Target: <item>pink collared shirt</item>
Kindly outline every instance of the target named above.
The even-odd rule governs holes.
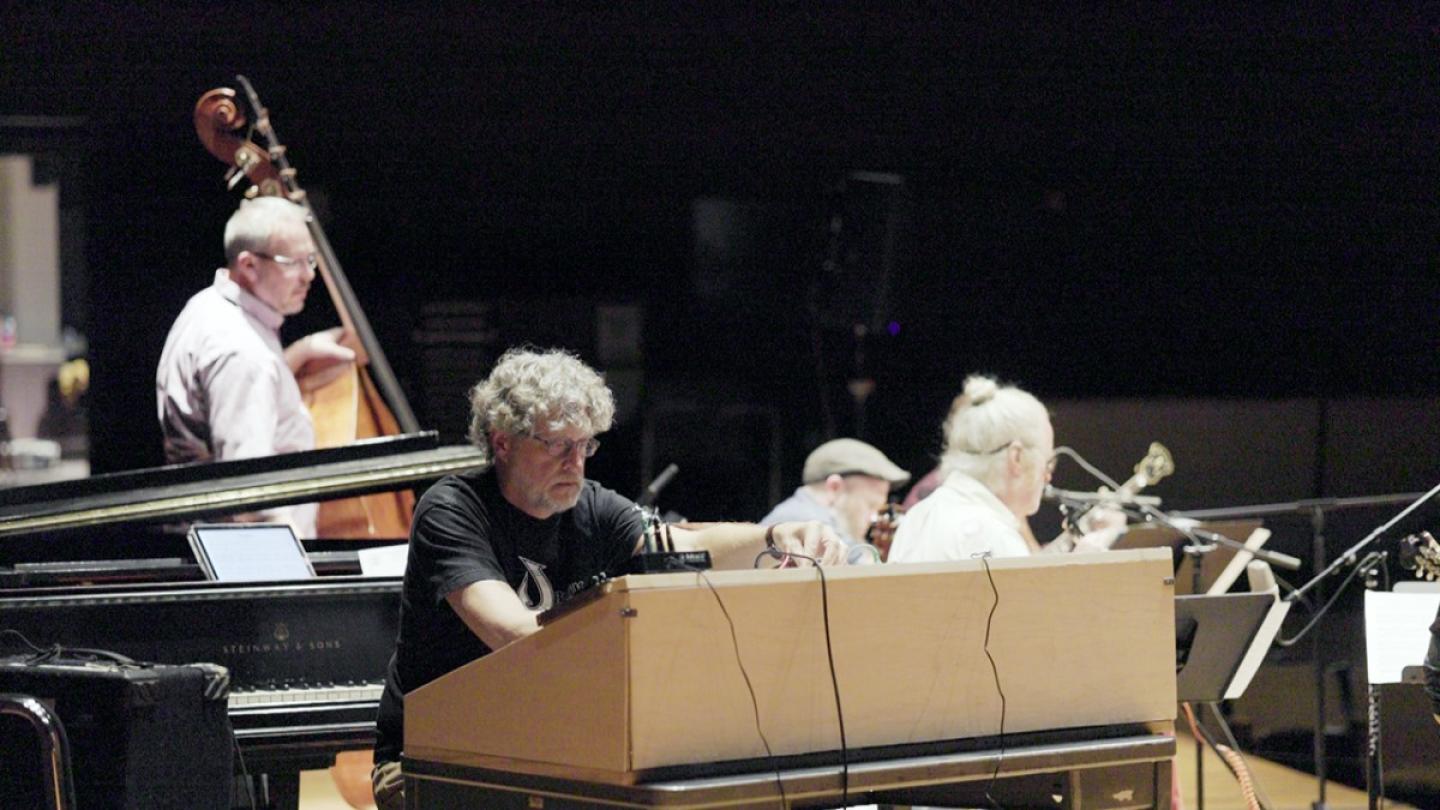
[[[315,449],[315,432],[294,376],[285,361],[278,331],[285,317],[229,279],[228,270],[220,267],[211,286],[192,296],[171,328],[159,362],[156,379],[157,408],[167,463],[233,460]],[[304,504],[261,512],[261,519],[292,523],[299,537],[314,537],[316,504]]]

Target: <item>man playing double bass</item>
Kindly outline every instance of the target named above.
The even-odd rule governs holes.
[[[225,267],[216,270],[212,284],[189,299],[167,336],[157,370],[156,383],[157,408],[167,463],[232,460],[315,449],[315,430],[302,400],[297,375],[318,375],[322,385],[327,374],[339,374],[356,355],[338,342],[340,327],[312,334],[282,349],[279,332],[285,317],[301,313],[317,270],[316,248],[306,224],[306,209],[281,197],[268,196],[245,200],[227,222],[224,234]],[[301,538],[315,537],[317,507],[313,503],[271,509],[257,515],[258,519],[290,523]]]

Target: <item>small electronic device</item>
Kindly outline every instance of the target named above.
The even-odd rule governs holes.
[[[187,536],[193,552],[208,580],[224,582],[283,581],[310,579],[316,575],[303,546],[288,524],[245,523],[193,524]]]

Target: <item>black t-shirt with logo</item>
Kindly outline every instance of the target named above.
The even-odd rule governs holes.
[[[493,580],[506,581],[528,607],[545,611],[567,594],[590,585],[597,575],[618,576],[624,573],[644,528],[642,514],[631,500],[586,479],[576,507],[542,521],[523,513],[503,498],[493,472],[482,473],[446,477],[429,489],[416,505],[401,601],[400,627],[378,716],[377,762],[398,760],[402,748],[403,694],[492,651],[463,622],[446,601],[446,596],[475,582]]]

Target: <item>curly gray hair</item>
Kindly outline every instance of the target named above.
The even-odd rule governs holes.
[[[517,435],[532,434],[538,430],[555,431],[574,425],[593,435],[611,428],[615,411],[613,395],[601,376],[572,353],[559,349],[540,350],[529,347],[507,349],[487,377],[470,390],[471,416],[468,438],[481,452],[486,467],[494,462],[489,433],[496,430]]]

